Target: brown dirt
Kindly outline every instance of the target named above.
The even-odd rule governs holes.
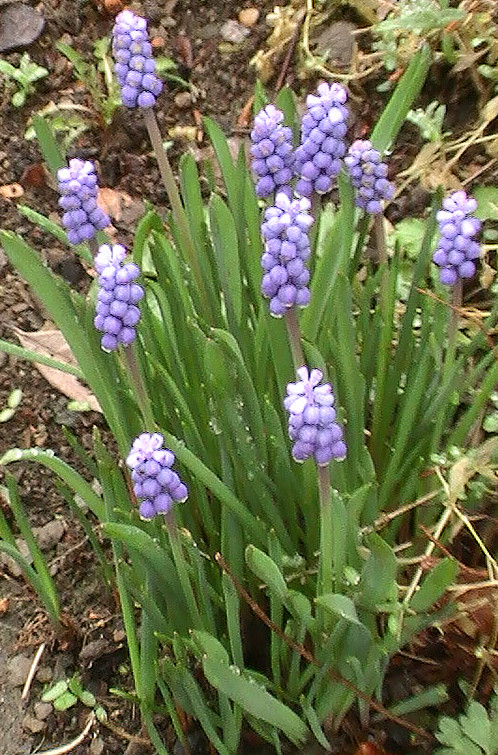
[[[0,750],[3,755],[22,755],[39,746],[42,750],[68,742],[83,729],[88,711],[80,705],[64,713],[51,713],[44,719],[36,718],[44,682],[80,672],[86,687],[94,693],[109,713],[110,727],[95,725],[86,741],[71,751],[76,755],[98,755],[102,752],[135,755],[151,751],[140,744],[142,734],[135,710],[110,694],[110,686],[126,687],[124,636],[119,612],[112,594],[103,595],[101,574],[81,529],[74,521],[54,487],[50,474],[34,464],[9,468],[19,482],[22,498],[33,525],[39,526],[58,519],[64,523],[64,534],[47,555],[56,575],[67,623],[67,636],[56,638],[29,588],[6,567],[0,567]],[[35,142],[27,142],[23,137],[30,115],[63,93],[91,110],[91,128],[72,146],[70,154],[98,161],[102,185],[128,194],[136,204],[144,197],[161,207],[166,201],[149,148],[145,128],[133,113],[117,112],[110,129],[100,122],[85,88],[76,83],[67,61],[55,49],[54,44],[61,37],[81,53],[90,53],[93,40],[108,34],[112,26],[111,3],[78,3],[67,0],[44,0],[40,7],[47,21],[43,35],[28,49],[32,58],[53,72],[37,86],[36,93],[21,110],[11,107],[7,90],[0,94],[0,185],[21,184],[24,193],[20,200],[0,199],[0,227],[17,231],[42,253],[49,264],[75,286],[86,286],[86,272],[74,255],[26,221],[17,211],[17,200],[48,214],[56,212],[58,195],[39,167],[40,155]],[[163,135],[174,126],[198,126],[197,114],[213,116],[227,134],[239,133],[237,121],[253,90],[254,74],[248,63],[268,33],[263,18],[274,6],[273,0],[242,2],[181,0],[175,4],[149,0],[132,7],[149,18],[152,31],[165,42],[160,52],[175,59],[198,92],[197,101],[175,97],[183,91],[179,88],[163,94],[156,111]],[[0,454],[12,447],[52,447],[63,458],[77,464],[62,428],[68,426],[86,447],[91,447],[91,428],[96,422],[104,429],[99,414],[75,414],[66,410],[67,400],[46,382],[33,366],[0,353],[0,409],[13,388],[23,388],[22,403],[11,420],[0,425]],[[0,337],[13,340],[12,326],[31,331],[39,329],[46,319],[44,309],[10,267],[0,249]],[[220,29],[225,20],[236,19],[240,9],[251,7],[260,10],[260,19],[242,45],[232,52],[220,51]],[[27,665],[42,641],[48,643],[26,705],[20,706],[20,676],[13,687],[11,669]],[[396,161],[396,170],[406,166],[406,156],[417,150],[416,136],[409,129]],[[128,216],[113,222],[125,243],[130,240],[135,218]],[[426,199],[415,192],[403,198],[398,208],[402,215]],[[406,666],[394,671],[390,685],[394,699],[406,679]],[[204,144],[179,140],[174,143],[173,156],[185,149],[199,150]],[[399,732],[399,752],[409,752],[408,742]],[[19,61],[18,51],[4,56],[13,63]],[[164,15],[164,7],[175,7],[170,15]],[[35,731],[37,721],[42,723],[40,731]],[[378,96],[372,87],[371,99]]]

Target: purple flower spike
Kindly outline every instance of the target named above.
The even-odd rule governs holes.
[[[390,200],[394,194],[394,184],[387,179],[388,168],[386,164],[382,162],[380,152],[374,149],[369,140],[356,140],[350,147],[344,161],[349,172],[355,192],[356,205],[370,214],[380,214],[383,210],[382,200]]]
[[[458,191],[443,200],[443,209],[436,214],[439,230],[439,236],[437,248],[433,256],[433,262],[440,267],[440,279],[443,284],[451,286],[458,282],[458,280],[472,277],[476,271],[475,261],[480,257],[480,245],[474,238],[479,232],[481,228],[481,221],[471,215],[477,208],[477,203],[475,199],[466,195],[465,191]]]
[[[102,349],[109,352],[116,349],[119,344],[128,345],[135,339],[136,335],[135,329],[140,319],[140,311],[137,305],[144,295],[142,287],[135,282],[141,272],[135,263],[122,264],[127,253],[125,247],[119,244],[114,246],[104,245],[100,246],[94,262],[95,268],[99,275],[99,288],[97,299],[96,315],[94,319],[94,324],[97,329],[103,332],[101,343]]]
[[[292,130],[288,127],[282,125],[284,114],[271,103],[256,115],[251,135],[252,147],[251,145],[252,167],[256,180],[256,193],[258,197],[265,198],[278,191],[286,188],[290,195],[290,183],[293,177],[294,157]]]
[[[98,183],[94,165],[90,162],[74,158],[69,161],[69,166],[59,169],[57,173],[60,194],[59,205],[64,212],[62,219],[63,226],[67,231],[69,242],[76,245],[91,240],[95,235],[97,231],[106,228],[110,223],[110,218],[97,206]]]
[[[319,384],[324,374],[319,369],[312,369],[310,374],[307,367],[303,366],[296,371],[300,381],[287,384],[287,396],[284,400],[284,406],[289,412],[289,435],[294,444],[292,448],[292,456],[296,462],[303,462],[307,459],[313,457],[318,465],[323,466],[328,464],[332,459],[343,460],[347,452],[347,448],[343,438],[343,430],[341,426],[336,420],[336,413],[333,405],[335,400],[329,383]]]
[[[156,104],[156,100],[162,90],[163,84],[156,74],[156,65],[152,55],[152,47],[148,39],[147,24],[146,19],[139,17],[129,10],[124,10],[117,15],[113,30],[112,51],[115,63],[115,72],[121,91],[123,104],[129,108],[151,108]]]
[[[284,192],[279,192],[276,197],[274,206],[265,210],[265,220],[260,228],[265,244],[265,251],[262,256],[261,263],[264,273],[261,286],[262,294],[270,300],[270,311],[273,316],[280,317],[292,306],[305,306],[309,303],[310,295],[308,286],[310,275],[305,263],[310,255],[309,230],[313,222],[313,217],[309,214],[310,202],[305,198],[291,200]]]
[[[188,496],[188,489],[177,474],[171,468],[175,460],[174,452],[163,448],[164,438],[160,433],[142,433],[134,441],[126,462],[127,466],[132,470],[131,475],[134,492],[137,498],[141,500],[139,511],[141,519],[149,520],[160,514],[166,514],[171,508],[174,502],[184,502]]]
[[[302,119],[301,130],[301,142],[296,151],[295,174],[299,177],[296,186],[296,193],[309,198],[314,191],[320,194],[324,194],[330,191],[341,168],[342,160],[346,152],[345,139],[347,128],[348,109],[345,105],[347,98],[347,93],[344,87],[337,83],[331,85],[323,83],[318,86],[318,95],[307,95],[307,110]]]

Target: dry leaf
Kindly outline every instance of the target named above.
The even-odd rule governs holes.
[[[111,219],[129,224],[133,223],[144,214],[144,205],[141,199],[135,199],[125,192],[106,187],[99,188],[98,197],[98,205]]]
[[[7,199],[15,199],[21,197],[24,193],[23,187],[17,183],[13,183],[0,186],[0,196],[1,196]]]
[[[76,361],[67,342],[61,332],[48,326],[34,332],[25,332],[17,328],[13,328],[22,346],[44,356],[52,357],[71,365],[76,366]],[[74,376],[56,369],[35,362],[36,368],[50,384],[60,392],[69,398],[81,402],[87,402],[93,411],[102,411],[98,402],[94,395]]]

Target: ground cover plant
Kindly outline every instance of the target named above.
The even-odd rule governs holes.
[[[125,13],[114,28],[114,57],[124,105],[143,114],[169,197],[172,212],[164,219],[151,209],[139,224],[131,252],[105,234],[107,219],[97,205],[97,177],[93,164],[75,158],[67,165],[42,119],[34,122],[48,164],[58,177],[66,238],[99,276],[87,298],[76,293],[43,266],[36,251],[13,233],[2,233],[4,251],[45,304],[79,362],[77,374],[89,384],[116,439],[119,457],[112,455],[95,432],[94,458],[82,453],[89,471],[100,481],[101,494],[50,451],[13,449],[2,457],[2,464],[31,459],[49,467],[63,480],[69,505],[78,493],[113,544],[116,585],[120,595],[138,704],[157,752],[168,752],[155,725],[155,714],[170,717],[180,739],[185,740],[182,712],[197,719],[217,752],[236,753],[243,727],[251,727],[279,751],[285,738],[299,746],[313,736],[326,748],[328,736],[354,705],[365,727],[372,711],[393,717],[382,705],[382,683],[390,657],[420,631],[452,610],[437,603],[456,575],[457,563],[444,556],[428,571],[421,558],[431,556],[435,544],[399,541],[405,505],[428,497],[438,505],[415,516],[440,541],[457,509],[461,483],[447,464],[428,476],[434,455],[454,445],[470,466],[477,451],[466,451],[466,441],[495,387],[498,369],[482,328],[463,341],[457,327],[463,278],[472,277],[479,252],[474,201],[461,191],[443,199],[437,191],[418,240],[418,256],[406,291],[399,293],[400,249],[388,256],[382,210],[394,190],[381,154],[394,147],[396,135],[425,80],[430,57],[425,47],[415,55],[368,141],[348,143],[347,91],[339,84],[323,84],[307,100],[307,111],[298,125],[293,94],[284,89],[273,106],[258,88],[250,168],[243,150],[234,161],[221,131],[211,120],[204,123],[217,157],[222,182],[209,164],[202,179],[190,154],[179,162],[179,193],[152,112],[160,89],[143,20]],[[59,600],[22,510],[13,478],[8,476],[8,494],[18,524],[32,550],[33,566],[22,560],[6,522],[1,521],[2,547],[19,561],[56,625],[60,620]],[[53,221],[25,210],[44,229],[66,239]],[[252,639],[260,623],[269,630],[257,647]],[[492,458],[496,448],[490,442],[479,457]],[[414,737],[428,734],[406,721]],[[490,330],[497,317],[493,308],[485,325]],[[377,252],[365,257],[372,236]]]

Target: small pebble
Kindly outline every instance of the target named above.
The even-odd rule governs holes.
[[[19,654],[10,658],[8,664],[9,674],[8,679],[11,686],[16,687],[20,687],[24,685],[28,674],[32,664],[32,658],[26,656],[22,654]]]
[[[46,725],[44,722],[33,716],[28,715],[23,718],[22,723],[23,728],[29,731],[34,734],[38,733],[44,730]]]
[[[49,703],[39,702],[34,703],[34,712],[37,719],[41,721],[45,721],[48,717],[52,711],[52,705]]]
[[[181,109],[187,108],[192,105],[192,97],[190,92],[186,91],[185,92],[181,92],[177,94],[174,98],[174,102],[177,107]]]
[[[52,681],[53,677],[53,669],[49,666],[40,666],[37,671],[36,678],[39,683],[44,684]]]
[[[238,19],[240,23],[244,26],[251,28],[256,24],[258,20],[260,15],[260,11],[256,8],[245,8],[240,11],[238,15]]]
[[[104,746],[105,748],[104,742],[101,737],[97,737],[93,739],[89,747],[89,751],[90,755],[101,755],[104,751]]]
[[[249,29],[238,22],[238,21],[230,19],[223,24],[220,30],[221,37],[225,41],[234,44],[241,44],[250,33]]]

